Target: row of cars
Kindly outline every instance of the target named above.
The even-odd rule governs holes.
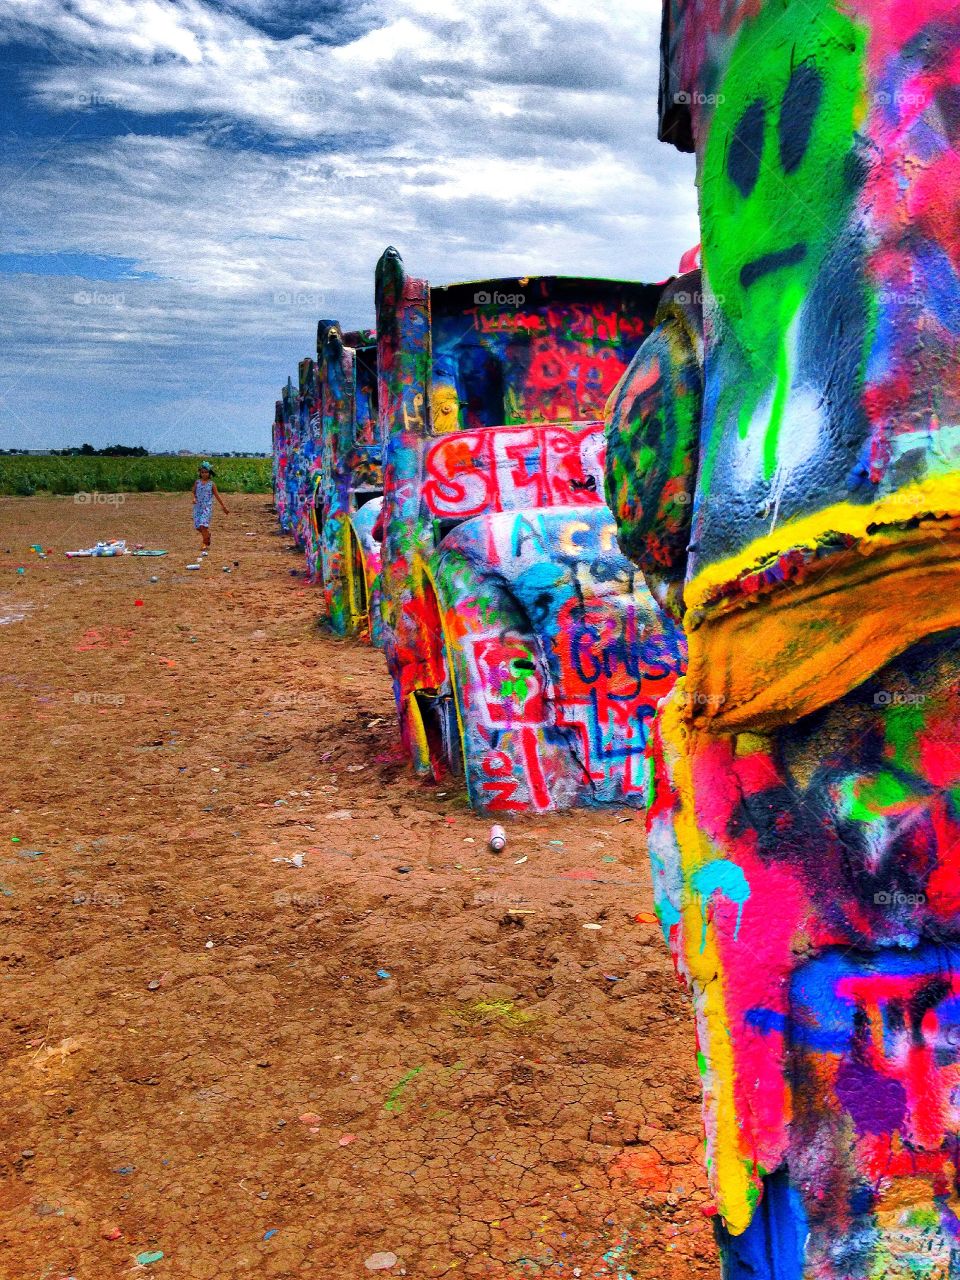
[[[393,683],[403,741],[418,772],[428,776],[463,775],[472,806],[490,813],[608,805],[644,805],[649,791],[643,754],[653,713],[683,662],[683,634],[657,611],[639,569],[619,551],[615,520],[605,502],[604,408],[653,325],[664,286],[582,278],[532,277],[436,286],[409,275],[392,247],[376,266],[376,331],[344,332],[334,322],[320,321],[316,357],[301,361],[297,386],[288,381],[276,406],[273,439],[275,498],[280,524],[304,551],[310,577],[324,592],[328,622],[337,634],[362,636],[383,649]]]

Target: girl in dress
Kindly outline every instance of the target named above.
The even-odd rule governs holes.
[[[200,464],[198,477],[193,488],[194,505],[193,510],[194,524],[201,536],[201,556],[206,556],[210,545],[210,522],[214,498],[225,514],[229,513],[220,496],[213,479],[213,470],[209,461],[204,461]]]

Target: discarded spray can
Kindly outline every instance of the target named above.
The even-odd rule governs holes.
[[[492,851],[496,853],[500,852],[506,847],[507,839],[505,829],[499,825],[492,825],[490,835],[489,846]]]

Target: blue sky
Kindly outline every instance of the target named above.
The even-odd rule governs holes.
[[[659,0],[379,0],[0,0],[0,448],[139,442],[152,449],[266,449],[277,390],[312,346],[321,315],[353,327],[372,324],[374,264],[386,244],[396,244],[410,270],[437,283],[499,275],[548,273],[662,279],[697,238],[692,160],[655,141]]]

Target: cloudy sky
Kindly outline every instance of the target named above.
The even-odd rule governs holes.
[[[351,326],[372,324],[374,264],[385,245],[395,243],[410,271],[438,283],[489,276],[546,273],[663,279],[697,238],[692,162],[655,139],[659,0],[244,0],[0,0],[0,446],[141,443],[152,449],[267,449],[277,388],[312,346],[321,314]]]

